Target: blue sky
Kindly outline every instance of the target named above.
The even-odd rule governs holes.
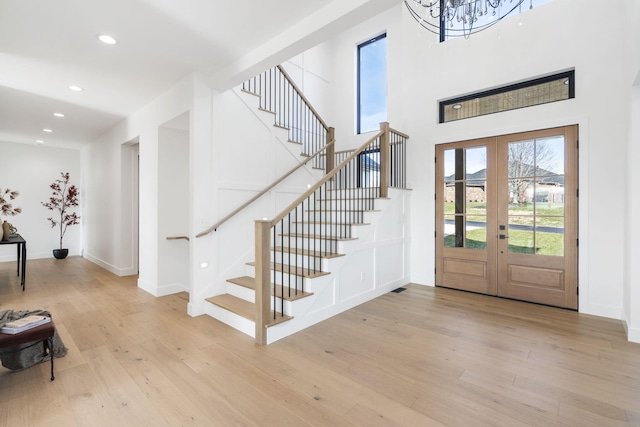
[[[360,119],[360,133],[379,130],[379,123],[387,120],[387,48],[386,37],[381,39],[360,48]]]

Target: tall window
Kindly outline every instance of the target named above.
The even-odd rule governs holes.
[[[387,62],[386,33],[358,45],[357,105],[357,134],[378,130],[379,124],[387,120]]]

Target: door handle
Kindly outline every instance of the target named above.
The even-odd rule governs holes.
[[[508,239],[508,236],[504,235],[505,234],[500,234],[499,237],[499,239],[504,240],[504,239]]]

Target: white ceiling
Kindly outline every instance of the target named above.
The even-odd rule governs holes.
[[[34,144],[40,138],[46,146],[78,148],[91,141],[162,93],[182,78],[195,71],[211,76],[234,69],[233,65],[272,41],[287,38],[282,36],[314,16],[326,21],[320,24],[327,26],[341,16],[357,10],[361,15],[351,13],[351,22],[341,22],[344,28],[396,4],[398,0],[54,0],[0,0],[0,141]],[[96,39],[102,32],[114,36],[120,42],[114,46],[105,45]],[[83,92],[73,92],[68,89],[69,84],[85,88]],[[54,112],[65,113],[65,118],[53,117]],[[54,133],[44,133],[42,128],[50,128]],[[296,46],[299,51],[306,46]]]

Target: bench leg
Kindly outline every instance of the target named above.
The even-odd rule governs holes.
[[[53,341],[53,337],[49,337],[48,339],[47,337],[43,343],[45,347],[45,355],[46,353],[46,348],[48,344],[50,358],[51,366],[51,381],[55,380],[54,375],[54,360]]]

